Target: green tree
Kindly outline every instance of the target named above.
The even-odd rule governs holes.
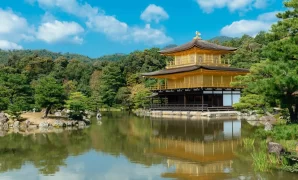
[[[102,71],[100,70],[95,70],[92,74],[90,80],[91,96],[88,105],[89,105],[89,109],[95,112],[98,112],[100,107],[101,106],[103,105],[101,93],[100,94],[101,88],[101,83]]]
[[[73,119],[80,120],[84,119],[83,118],[84,113],[88,106],[87,105],[88,102],[86,101],[88,100],[87,97],[80,92],[73,92],[75,93],[71,93],[69,98],[70,99],[66,100],[66,104],[65,107],[70,110],[70,117]]]
[[[244,68],[248,69],[250,68],[252,64],[260,62],[262,58],[264,59],[262,56],[262,48],[264,44],[262,43],[257,42],[254,38],[247,35],[243,35],[240,39],[233,39],[230,41],[225,42],[224,45],[229,46],[236,47],[239,49],[234,53],[225,55],[223,58],[226,61],[230,60],[231,66],[240,68]],[[259,38],[262,36],[262,32],[256,36]]]
[[[130,88],[126,87],[120,87],[116,95],[116,101],[117,103],[122,105],[126,109],[130,111],[131,111],[132,107],[132,102],[130,97],[131,93]]]
[[[124,84],[124,78],[121,71],[120,67],[115,63],[111,63],[103,69],[103,72],[101,78],[101,82],[100,93],[102,98],[102,102],[110,107],[112,107],[115,103],[116,98],[115,98],[119,88],[123,86]]]
[[[34,88],[35,90],[35,103],[44,108],[46,108],[45,115],[45,117],[47,117],[49,112],[54,105],[62,105],[65,99],[65,95],[64,90],[62,84],[58,83],[53,77],[49,76],[45,77],[43,77],[38,80]]]
[[[139,85],[135,85],[132,89],[131,98],[135,109],[148,107],[150,103],[150,98],[147,97],[151,95],[151,94],[150,90],[146,88],[144,84],[137,84]]]
[[[281,19],[278,23],[273,25],[271,30],[268,34],[268,38],[273,39],[263,50],[263,55],[269,59],[258,63],[251,68],[251,73],[245,77],[239,79],[239,82],[247,88],[244,91],[246,96],[250,94],[258,94],[263,96],[263,98],[270,106],[279,105],[284,108],[288,109],[290,116],[291,122],[296,123],[298,122],[298,101],[297,97],[293,97],[292,93],[298,89],[298,23],[298,0],[289,0],[284,3],[288,10],[282,13],[277,14],[277,17]]]
[[[30,103],[33,103],[32,100],[31,96],[32,92],[30,87],[28,83],[29,82],[27,78],[24,74],[18,74],[14,69],[8,68],[3,68],[1,69],[0,70],[0,85],[1,83],[0,90],[0,110],[6,110],[9,106],[14,107],[23,104],[22,107],[16,108],[12,108],[15,109],[25,110],[29,109]]]

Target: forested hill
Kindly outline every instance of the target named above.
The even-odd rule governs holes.
[[[75,59],[82,62],[91,62],[99,60],[106,61],[114,61],[119,60],[126,56],[125,54],[121,54],[117,53],[118,54],[107,55],[97,58],[90,58],[90,57],[78,54],[70,53],[61,53],[53,52],[46,50],[19,50],[5,51],[0,49],[0,64],[6,64],[9,58],[10,57],[14,55],[14,56],[23,57],[35,55],[41,57],[49,57],[53,59],[57,59],[58,57],[62,56],[68,60]]]
[[[209,40],[209,41],[214,42],[222,43],[233,40],[233,39],[237,39],[238,38],[234,38],[226,36],[219,36],[215,37]]]
[[[109,55],[105,55],[101,57],[95,59],[95,60],[104,61],[116,61],[124,59],[127,55],[122,53],[117,53],[115,54]]]

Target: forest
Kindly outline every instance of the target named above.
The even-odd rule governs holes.
[[[92,58],[76,54],[64,53],[55,53],[44,50],[28,50],[0,51],[0,111],[5,111],[17,117],[23,111],[46,108],[46,114],[52,109],[60,109],[67,107],[76,111],[87,110],[95,111],[103,107],[116,107],[129,110],[146,107],[149,102],[150,86],[155,85],[156,81],[152,79],[145,79],[140,74],[144,72],[149,72],[165,68],[167,62],[172,58],[159,55],[159,48],[152,48],[141,51],[135,51],[127,55],[121,54]],[[255,110],[265,113],[275,107],[280,107],[286,109],[291,122],[298,122],[298,98],[292,95],[298,88],[298,26],[298,5],[296,0],[284,2],[287,10],[278,14],[279,22],[273,25],[269,32],[261,32],[254,37],[244,35],[240,38],[222,38],[209,40],[215,43],[238,48],[237,52],[225,56],[224,59],[230,59],[231,66],[250,69],[251,73],[245,76],[238,77],[235,85],[245,86],[240,103],[234,105],[235,109],[245,112]]]

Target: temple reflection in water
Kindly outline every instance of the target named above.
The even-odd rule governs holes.
[[[164,177],[170,178],[195,179],[199,178],[206,179],[220,179],[228,176],[231,171],[234,157],[234,151],[240,142],[241,130],[241,122],[236,120],[222,121],[224,120],[212,120],[190,121],[162,120],[158,121],[153,119],[152,126],[154,130],[155,136],[150,139],[151,143],[155,145],[150,152],[155,155],[162,156],[167,158],[167,164],[169,169],[173,168],[174,171],[161,174]]]

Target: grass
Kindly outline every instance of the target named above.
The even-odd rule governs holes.
[[[252,161],[253,167],[255,171],[263,172],[267,172],[273,169],[281,169],[287,171],[294,172],[298,172],[298,165],[297,161],[293,161],[291,157],[297,157],[296,153],[294,153],[296,150],[298,135],[298,124],[292,124],[290,125],[276,125],[272,131],[266,131],[262,128],[257,129],[254,133],[253,138],[244,138],[242,141],[243,150],[251,154]],[[288,152],[292,152],[292,154],[278,156],[274,154],[269,154],[267,148],[267,144],[266,140],[269,136],[273,141],[278,143],[282,145]]]
[[[255,139],[249,138],[244,138],[242,139],[243,147],[246,149],[244,150],[249,150],[254,149],[254,147]]]
[[[253,166],[255,171],[268,172],[270,169],[270,163],[268,161],[267,157],[267,153],[266,153],[262,151],[255,151],[251,154],[253,161]]]
[[[267,146],[264,146],[264,143],[261,143],[258,149],[254,150],[253,151],[251,154],[253,162],[253,166],[255,171],[263,172],[267,172],[274,168],[279,168],[282,164],[282,163],[277,155],[273,154],[268,154],[267,151]]]

